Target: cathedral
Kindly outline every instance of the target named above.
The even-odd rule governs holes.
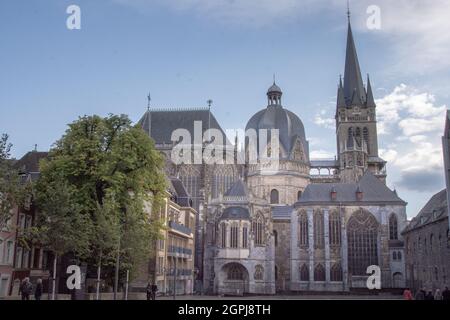
[[[308,142],[302,120],[282,104],[282,89],[274,82],[267,92],[267,106],[253,115],[247,123],[246,130],[255,129],[257,146],[270,154],[272,147],[266,136],[260,135],[261,129],[278,129],[278,166],[268,174],[263,159],[252,162],[248,161],[248,153],[253,141],[245,140],[245,161],[230,164],[182,163],[175,164],[170,158],[177,141],[172,140],[173,131],[181,127],[193,137],[197,121],[205,124],[201,132],[211,129],[225,133],[209,108],[173,110],[163,109],[149,109],[138,122],[155,142],[155,146],[165,156],[167,176],[180,179],[191,196],[193,208],[198,212],[195,246],[195,264],[197,272],[196,290],[210,294],[242,295],[247,294],[275,294],[281,292],[345,292],[367,289],[367,268],[374,265],[379,267],[382,289],[405,287],[404,241],[400,232],[407,225],[406,202],[386,186],[386,162],[379,157],[378,148],[376,106],[369,77],[364,85],[351,27],[349,21],[347,41],[344,78],[339,80],[336,107],[336,130],[337,156],[332,160],[320,160],[310,159]],[[224,151],[236,159],[236,149],[228,148]],[[225,145],[233,145],[226,139]]]

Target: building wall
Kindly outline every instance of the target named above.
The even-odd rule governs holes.
[[[402,240],[400,232],[406,223],[406,214],[404,206],[371,206],[343,205],[342,207],[336,206],[300,206],[295,209],[291,217],[291,271],[291,290],[296,291],[303,291],[307,290],[318,291],[347,291],[353,288],[366,288],[366,282],[367,276],[353,276],[349,274],[348,261],[348,254],[349,246],[347,236],[347,225],[352,215],[363,209],[370,213],[376,220],[379,225],[377,242],[378,254],[378,265],[381,269],[381,288],[403,287],[405,277],[404,262],[398,261],[391,263],[391,253],[389,239],[389,216],[394,213],[398,219],[398,233],[400,244]],[[337,247],[330,244],[329,223],[330,212],[340,212],[341,242]],[[314,214],[323,213],[324,225],[324,248],[316,248],[314,241]],[[308,246],[299,246],[299,215],[302,211],[308,215]],[[331,267],[338,262],[342,268],[342,281],[331,281]],[[314,270],[319,263],[325,267],[325,281],[314,281]],[[304,263],[309,267],[309,281],[300,281],[300,269]],[[394,285],[393,276],[397,272],[401,273],[403,280]]]
[[[15,229],[17,217],[17,209],[13,209],[11,217],[3,230],[0,230],[0,297],[8,296],[10,293],[10,289],[12,281],[15,244]]]
[[[434,290],[438,288],[442,290],[446,286],[450,286],[450,247],[448,241],[448,217],[412,230],[405,233],[404,235],[406,243],[406,265],[407,285],[416,290],[423,287]],[[434,239],[430,243],[431,236]]]
[[[289,259],[291,247],[291,226],[289,220],[274,220],[273,225],[273,229],[277,236],[276,243],[274,243],[275,247],[275,265],[276,291],[279,292],[290,291],[291,267]]]

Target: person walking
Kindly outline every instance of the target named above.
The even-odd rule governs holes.
[[[434,300],[434,296],[431,290],[429,290],[425,297],[425,300],[430,300],[428,301]]]
[[[35,290],[35,300],[41,300],[43,288],[42,285],[42,279],[38,278],[40,279],[37,279],[37,282]]]
[[[445,289],[442,293],[442,300],[446,301],[450,301],[450,291],[448,287],[445,287]]]
[[[439,288],[437,289],[436,290],[434,296],[434,300],[438,300],[438,301],[442,300],[442,294]]]
[[[149,282],[146,288],[146,290],[147,300],[151,300],[152,296],[152,287],[150,283]]]
[[[155,300],[156,298],[156,294],[158,290],[158,288],[156,284],[153,284],[151,287],[152,300]]]
[[[403,293],[403,296],[405,300],[413,300],[413,297],[411,292],[409,288],[406,288]]]
[[[424,289],[423,288],[418,291],[417,292],[415,295],[415,300],[425,300],[425,297],[426,293]]]
[[[22,300],[30,300],[30,295],[31,295],[33,291],[33,287],[28,277],[27,277],[25,278],[24,278],[20,287],[20,291]]]

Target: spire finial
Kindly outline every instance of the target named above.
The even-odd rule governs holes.
[[[213,100],[212,99],[208,99],[207,102],[209,110],[210,109],[213,102]]]
[[[347,14],[349,24],[350,22],[350,18],[351,14],[350,11],[350,7],[349,0],[347,0]]]
[[[147,109],[150,110],[151,98],[151,96],[150,91],[147,97],[148,102]]]
[[[273,77],[273,84],[277,83],[276,82],[276,76],[274,72]]]

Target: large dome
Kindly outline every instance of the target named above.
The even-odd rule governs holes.
[[[297,115],[281,106],[281,97],[282,93],[278,86],[274,84],[267,93],[269,102],[267,107],[253,115],[246,125],[246,130],[251,129],[255,129],[257,133],[259,143],[259,129],[279,129],[280,145],[286,152],[285,156],[288,157],[292,151],[296,141],[300,140],[303,146],[307,160],[309,160],[309,150],[307,140],[306,140],[304,127],[302,122]],[[278,90],[272,90],[275,85]]]

